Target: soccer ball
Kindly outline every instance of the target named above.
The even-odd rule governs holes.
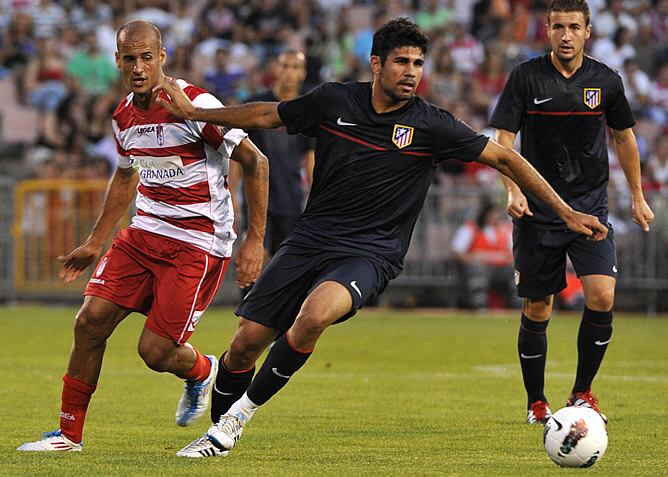
[[[606,424],[597,412],[587,407],[565,407],[554,413],[548,420],[544,428],[544,447],[551,460],[563,467],[590,467],[602,458],[607,448],[608,436]]]

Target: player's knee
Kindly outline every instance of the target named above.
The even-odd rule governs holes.
[[[152,370],[158,372],[164,372],[166,369],[166,363],[168,358],[163,351],[152,346],[140,342],[138,349],[138,353],[148,367]]]
[[[331,321],[322,313],[315,312],[315,311],[308,308],[304,308],[300,312],[293,327],[293,332],[292,336],[296,339],[300,337],[308,337],[319,336],[329,325]]]
[[[230,346],[226,354],[225,363],[227,367],[234,371],[239,370],[244,370],[252,368],[258,358],[264,350],[266,346],[262,343],[258,343],[244,338],[235,337]]]
[[[87,308],[83,308],[77,313],[74,325],[75,339],[86,339],[84,340],[100,343],[104,343],[111,333],[109,323],[111,318],[107,315],[103,313],[97,312],[93,309]]]
[[[597,311],[607,311],[613,308],[614,300],[614,288],[599,288],[587,293],[586,302],[588,308]]]
[[[524,314],[532,321],[540,322],[545,321],[549,319],[552,311],[552,304],[542,300],[537,301],[529,300],[524,300],[523,309]]]

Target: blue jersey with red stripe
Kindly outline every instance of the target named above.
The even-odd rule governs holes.
[[[570,78],[566,78],[554,67],[548,54],[520,63],[512,72],[494,111],[490,124],[495,128],[521,134],[521,152],[553,187],[558,194],[576,210],[594,215],[607,222],[608,207],[607,190],[609,170],[605,125],[618,131],[634,126],[634,119],[624,92],[621,77],[606,65],[588,56],[584,56],[583,64]],[[563,226],[563,221],[546,205],[527,193],[528,204],[535,215],[524,217],[522,221]]]
[[[327,83],[296,99],[280,103],[278,111],[290,134],[302,133],[316,139],[314,178],[306,207],[287,242],[303,247],[371,257],[379,262],[390,278],[396,277],[401,270],[412,232],[438,163],[446,159],[476,160],[489,140],[446,112],[416,96],[400,109],[387,113],[377,114],[371,105],[371,84],[360,82]]]

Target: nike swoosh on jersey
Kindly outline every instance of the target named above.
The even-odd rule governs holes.
[[[342,120],[342,117],[339,117],[336,122],[338,125],[343,126],[357,126],[357,124],[355,123],[347,122]]]
[[[538,99],[536,96],[533,101],[535,105],[538,105],[549,101],[553,99],[552,97],[543,99]]]

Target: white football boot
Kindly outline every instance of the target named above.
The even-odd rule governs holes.
[[[61,430],[60,429],[50,432],[43,432],[43,439],[33,442],[26,443],[17,448],[18,451],[56,452],[69,451],[79,452],[82,451],[83,443],[76,444],[64,436],[63,437]]]
[[[213,444],[221,450],[231,450],[240,438],[242,434],[244,426],[244,422],[237,417],[229,414],[225,414],[220,418],[218,422],[210,427],[206,435]]]
[[[178,451],[176,455],[180,457],[195,458],[218,457],[223,457],[227,456],[229,452],[226,450],[222,450],[215,446],[209,439],[207,434],[205,434],[198,438],[190,444]]]
[[[188,426],[201,417],[207,410],[209,405],[211,394],[211,389],[216,379],[218,368],[218,359],[212,355],[205,355],[211,361],[211,369],[207,378],[202,381],[186,381],[184,385],[184,391],[179,401],[176,413],[176,424],[182,427]]]

